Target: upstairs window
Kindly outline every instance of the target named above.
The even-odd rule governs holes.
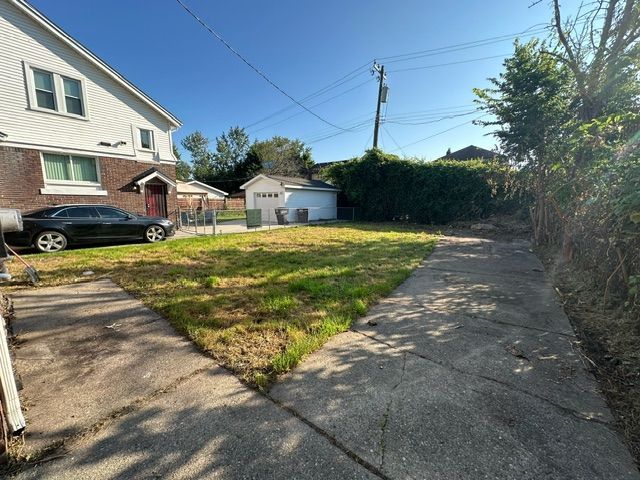
[[[63,78],[63,82],[65,99],[65,105],[67,113],[71,113],[80,116],[84,116],[84,112],[82,94],[82,88],[81,83],[77,80],[67,78]]]
[[[86,107],[86,94],[83,81],[79,79],[75,79],[42,69],[32,67],[26,64],[27,83],[29,87],[28,92],[30,108],[43,111],[76,117],[87,118]]]
[[[139,129],[140,143],[140,149],[154,150],[154,144],[153,131],[146,129]]]
[[[33,71],[34,79],[34,83],[37,105],[38,107],[52,110],[56,110],[55,93],[52,73],[36,70]]]
[[[98,183],[98,172],[95,158],[71,155],[66,155],[43,153],[43,158],[45,178],[48,182],[57,182],[66,183],[70,182],[79,183],[87,183],[94,184]]]

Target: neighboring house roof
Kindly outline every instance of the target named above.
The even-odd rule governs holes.
[[[321,170],[329,166],[336,164],[338,164],[350,161],[350,159],[346,159],[344,160],[331,161],[320,163],[316,163],[311,169],[312,173],[317,173]]]
[[[224,196],[230,195],[226,192],[199,181],[195,180],[193,180],[186,182],[190,185],[196,186],[200,188],[209,192],[214,193],[220,194]]]
[[[500,155],[496,152],[472,145],[469,146],[448,154],[437,159],[445,159],[464,160],[479,159],[477,158],[486,159],[490,159],[500,157]]]
[[[69,46],[109,75],[113,79],[153,108],[169,120],[172,125],[177,128],[182,125],[181,121],[174,115],[163,107],[104,61],[69,35],[56,25],[43,14],[24,0],[9,0],[9,2],[18,8],[28,16],[34,20],[46,30],[50,32]]]
[[[278,182],[286,188],[316,190],[323,190],[338,191],[339,189],[323,181],[315,179],[307,179],[303,178],[260,174],[239,187],[244,189],[251,184],[260,179],[264,179]]]

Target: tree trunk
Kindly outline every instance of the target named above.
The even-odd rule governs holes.
[[[562,255],[564,263],[571,263],[573,256],[573,233],[571,227],[571,222],[566,219],[563,223],[563,232],[562,251]]]

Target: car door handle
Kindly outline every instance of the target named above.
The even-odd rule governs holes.
[[[63,224],[68,225],[72,224],[72,222],[62,222]]]
[[[103,222],[103,225],[110,225],[113,223],[111,222]]]

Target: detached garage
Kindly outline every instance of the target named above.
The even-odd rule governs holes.
[[[328,220],[337,219],[337,194],[339,190],[333,186],[320,180],[310,180],[302,178],[289,177],[260,174],[239,187],[246,191],[246,209],[261,209],[263,220],[275,223],[276,219],[275,210],[279,208],[288,208],[288,221],[293,222],[297,221],[298,209],[308,209],[308,221]]]

